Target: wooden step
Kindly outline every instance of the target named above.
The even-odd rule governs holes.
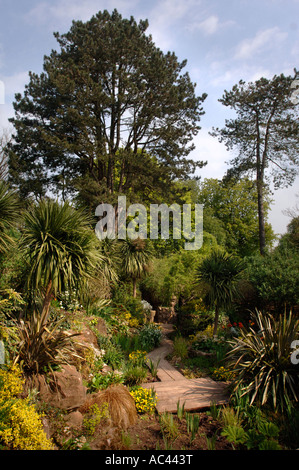
[[[181,405],[185,404],[185,411],[195,411],[209,408],[213,402],[218,405],[228,403],[227,385],[213,380],[207,377],[194,379],[187,379],[164,358],[173,351],[173,342],[164,336],[160,346],[146,355],[149,363],[150,359],[154,364],[158,364],[158,369],[157,376],[160,382],[146,383],[141,387],[155,390],[158,400],[156,408],[159,413],[166,411],[174,413],[177,411],[177,405],[179,401]],[[174,329],[171,325],[161,325],[162,331],[166,335]]]
[[[144,388],[155,390],[158,400],[156,408],[159,413],[165,411],[172,412],[176,412],[178,401],[182,407],[185,403],[184,407],[186,411],[192,411],[206,409],[210,407],[212,403],[219,405],[224,404],[228,402],[228,396],[225,385],[215,382],[209,378],[189,379],[184,378],[174,382],[174,381],[159,382],[143,384]]]

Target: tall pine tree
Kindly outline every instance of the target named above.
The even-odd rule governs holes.
[[[298,112],[298,105],[294,102],[292,86],[294,80],[291,76],[286,77],[282,74],[271,79],[262,78],[253,83],[246,83],[242,80],[229,91],[225,91],[223,97],[219,100],[224,106],[229,107],[236,112],[236,118],[227,120],[223,129],[214,129],[212,135],[218,137],[220,141],[225,143],[228,150],[237,149],[239,154],[231,161],[231,167],[227,173],[227,177],[239,177],[245,174],[253,175],[256,184],[258,204],[259,232],[259,243],[261,255],[265,253],[266,244],[265,219],[265,198],[266,188],[272,179],[275,188],[287,186],[293,183],[298,172],[299,129]]]
[[[71,29],[65,34],[54,33],[61,51],[53,51],[44,60],[44,71],[39,75],[30,72],[30,80],[23,95],[16,95],[14,105],[15,117],[11,120],[16,130],[9,158],[11,180],[25,197],[31,194],[38,198],[50,190],[60,194],[65,199],[75,193],[92,208],[103,202],[116,203],[118,194],[143,194],[150,198],[156,190],[165,196],[176,178],[186,178],[205,163],[199,161],[195,162],[188,156],[194,148],[192,140],[200,128],[199,123],[206,94],[196,97],[195,88],[187,72],[182,73],[187,61],[180,62],[174,53],[163,53],[146,34],[148,21],[140,21],[138,25],[133,17],[125,19],[115,10],[110,14],[106,11],[98,13],[87,22],[73,21]]]

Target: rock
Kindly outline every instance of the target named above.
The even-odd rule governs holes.
[[[150,310],[150,315],[149,322],[152,323],[153,323],[156,315],[156,310]]]
[[[78,336],[74,337],[74,340],[79,342],[80,343],[85,343],[88,345],[92,345],[96,347],[98,346],[97,337],[95,333],[91,331],[88,327],[85,327],[80,333]]]
[[[156,318],[156,322],[161,323],[172,323],[174,322],[176,317],[175,306],[177,302],[177,297],[173,296],[170,303],[170,307],[161,307],[163,306],[158,307],[157,312]]]
[[[86,401],[86,388],[83,384],[81,375],[74,366],[64,365],[62,371],[55,371],[51,377],[51,386],[46,381],[45,376],[39,375],[35,377],[35,387],[39,392],[39,398],[50,405],[68,411],[77,409]]]
[[[79,429],[82,427],[83,421],[83,415],[78,411],[73,411],[65,416],[65,422],[68,427],[72,429]]]
[[[42,423],[43,429],[47,437],[47,439],[50,439],[52,437],[51,426],[48,418],[47,418],[43,416],[41,419]]]
[[[156,322],[161,323],[170,323],[174,322],[176,316],[175,311],[173,307],[161,307],[161,306],[157,308]]]
[[[96,323],[95,328],[98,333],[99,334],[106,337],[108,336],[108,333],[106,324],[103,318],[98,318],[97,325]]]

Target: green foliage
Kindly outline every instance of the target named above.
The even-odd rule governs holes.
[[[278,426],[269,420],[261,411],[258,407],[251,405],[247,401],[242,404],[242,399],[239,397],[236,402],[236,407],[227,406],[220,410],[219,419],[223,426],[221,434],[223,436],[232,444],[234,449],[263,450],[281,450],[281,447],[278,442],[279,436],[279,430]]]
[[[183,421],[182,420],[185,416],[185,401],[182,406],[180,403],[180,401],[178,401],[177,404],[177,417],[179,421]]]
[[[258,228],[257,201],[256,187],[253,182],[246,178],[236,181],[232,181],[228,184],[223,180],[211,179],[206,179],[199,183],[198,202],[204,205],[204,215],[203,219],[204,231],[211,233],[215,236],[219,244],[223,246],[229,253],[233,253],[242,257],[251,255],[257,252],[258,248]],[[270,226],[266,223],[266,241],[268,247],[270,245],[274,235]],[[265,216],[266,218],[269,201],[265,194]]]
[[[108,364],[107,365],[111,366],[113,370],[119,369],[124,360],[124,355],[121,349],[118,345],[114,345],[113,343],[109,343],[106,348],[103,357],[104,362]]]
[[[179,433],[178,427],[173,415],[171,413],[165,412],[159,416],[159,422],[164,439],[165,438],[169,441],[173,441],[178,437]]]
[[[193,297],[196,290],[194,283],[196,272],[196,268],[205,255],[209,254],[213,249],[218,247],[217,243],[214,237],[208,234],[204,235],[203,247],[199,250],[191,250],[187,251],[183,250],[161,257],[157,257],[152,260],[151,267],[146,277],[142,281],[140,285],[141,290],[152,305],[159,305],[168,306],[173,296],[176,296],[182,303],[186,303]],[[200,292],[197,294],[200,296]]]
[[[138,342],[142,349],[146,350],[148,352],[152,350],[159,345],[162,337],[162,333],[160,328],[158,325],[154,324],[147,324],[142,327],[142,328],[139,333],[138,340]]]
[[[20,204],[16,192],[11,190],[5,182],[0,180],[0,254],[4,253],[8,250],[10,245],[14,243],[14,239],[9,233],[9,229],[13,228],[20,219]]]
[[[218,250],[211,253],[212,254],[204,259],[197,269],[196,277],[196,281],[204,287],[206,291],[204,299],[208,307],[215,307],[214,335],[217,334],[219,311],[222,308],[226,308],[231,305],[234,300],[240,295],[239,282],[242,276],[243,271],[245,267],[243,261],[238,258]]]
[[[44,72],[39,75],[31,73],[29,83],[23,96],[18,93],[14,105],[16,116],[13,120],[17,134],[10,153],[10,171],[15,184],[19,186],[23,196],[34,193],[39,198],[50,188],[65,197],[73,195],[74,189],[79,191],[80,200],[94,209],[100,196],[108,202],[116,203],[118,194],[141,194],[149,199],[156,193],[166,195],[173,186],[172,181],[180,177],[188,176],[204,163],[186,158],[193,148],[192,137],[198,133],[200,117],[203,113],[202,104],[207,95],[197,97],[188,73],[181,73],[187,61],[179,62],[174,53],[163,53],[146,34],[148,22],[142,20],[137,24],[134,18],[124,19],[115,9],[111,14],[106,10],[96,14],[88,22],[74,21],[69,31],[65,35],[55,34],[60,50],[54,50],[44,60]]]
[[[150,389],[146,389],[142,387],[138,386],[133,388],[130,392],[130,393],[134,399],[136,407],[138,413],[143,414],[152,414],[155,412],[155,408],[157,403],[157,398],[155,393],[154,390]]]
[[[72,344],[72,337],[77,334],[69,334],[65,331],[61,330],[60,326],[64,319],[55,321],[48,319],[46,315],[40,315],[33,313],[29,320],[25,320],[16,321],[15,325],[17,341],[17,346],[15,354],[15,362],[21,363],[24,370],[29,374],[36,373],[42,373],[57,367],[64,363],[69,363],[76,354]]]
[[[141,365],[131,364],[132,363],[127,363],[124,368],[123,371],[123,380],[125,385],[132,386],[140,385],[144,382],[146,378],[148,373],[148,369]]]
[[[198,299],[191,300],[185,303],[184,305],[177,308],[176,326],[181,335],[185,337],[187,336],[194,335],[194,332],[199,331],[203,331],[207,327],[213,323],[214,317],[214,313],[208,310],[201,298],[196,298]]]
[[[247,441],[248,437],[246,433],[242,427],[235,425],[227,425],[223,431],[222,431],[221,435],[225,437],[230,443],[234,443],[236,445],[243,444]]]
[[[254,289],[256,294],[255,303],[255,307],[266,308],[271,305],[275,307],[276,311],[278,312],[285,308],[289,310],[299,304],[299,251],[282,246],[275,249],[273,253],[267,254],[263,257],[257,256],[249,259],[247,265],[247,272],[248,278]]]
[[[45,289],[42,311],[48,311],[52,295],[67,290],[75,290],[83,283],[85,278],[95,273],[102,259],[97,249],[97,239],[90,225],[90,218],[82,211],[76,210],[68,203],[61,204],[48,200],[42,200],[25,214],[21,246],[27,255],[30,268],[28,275],[28,289],[35,291]]]
[[[191,433],[191,443],[195,438],[197,431],[198,433],[199,425],[199,416],[195,414],[187,413],[185,413],[187,428],[187,432],[190,433]]]
[[[147,240],[143,240],[138,238],[134,240],[128,239],[121,241],[119,248],[120,256],[122,263],[122,269],[125,276],[133,281],[133,297],[136,298],[136,284],[137,280],[141,278],[147,269],[152,256],[152,250],[151,246]]]
[[[87,389],[89,393],[93,393],[98,391],[107,389],[109,386],[117,384],[123,383],[123,376],[113,371],[111,372],[103,373],[99,372],[94,374],[87,384]]]
[[[173,354],[177,357],[181,357],[179,358],[184,359],[188,357],[188,343],[186,339],[180,336],[175,337],[175,338],[173,342]]]
[[[299,400],[298,366],[291,363],[291,343],[299,338],[299,321],[291,313],[280,315],[276,321],[271,314],[263,314],[257,310],[255,317],[255,322],[257,326],[257,332],[252,327],[248,330],[244,328],[240,330],[240,336],[230,341],[231,349],[228,354],[228,359],[236,374],[234,385],[235,390],[240,389],[241,393],[250,397],[250,403],[259,400],[261,404],[272,403],[273,408],[284,410],[289,403],[295,402]]]

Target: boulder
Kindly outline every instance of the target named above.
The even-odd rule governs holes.
[[[82,427],[83,421],[83,415],[78,411],[74,411],[67,414],[64,419],[67,426],[71,429],[79,429]]]
[[[35,377],[35,388],[38,390],[40,399],[50,405],[57,408],[69,411],[78,409],[86,401],[86,388],[83,384],[82,377],[75,367],[70,365],[64,365],[61,371],[57,371],[52,374],[50,383],[48,384],[44,375],[39,375]]]
[[[104,319],[99,317],[95,326],[95,328],[98,334],[99,334],[106,337],[108,336],[108,332],[106,324],[104,320]]]

